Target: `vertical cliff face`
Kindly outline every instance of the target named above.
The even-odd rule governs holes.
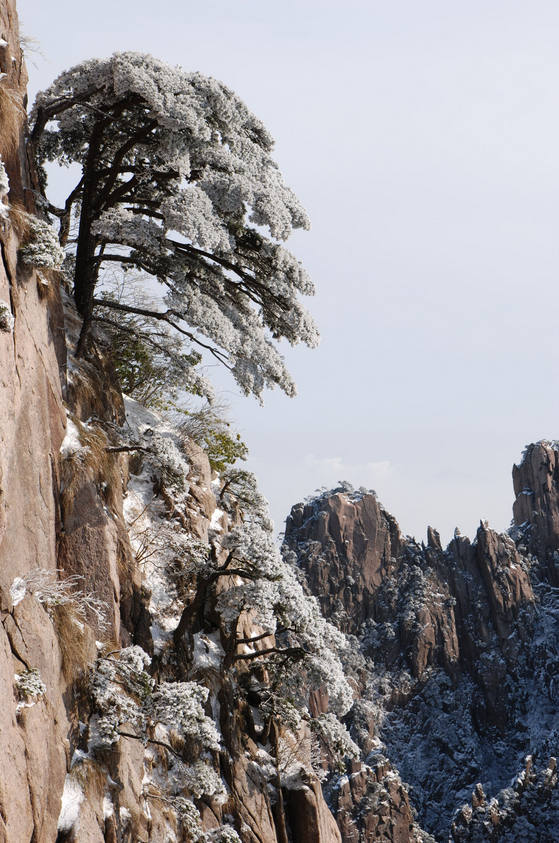
[[[28,190],[31,181],[22,141],[26,77],[19,41],[15,4],[9,0],[0,3],[0,70],[3,75],[0,93],[0,155],[9,180],[10,212],[5,201],[0,223],[0,306],[4,311],[0,341],[0,681],[1,692],[0,725],[3,764],[0,773],[0,840],[55,840],[60,798],[66,771],[68,722],[63,697],[66,687],[61,668],[61,656],[54,629],[43,609],[26,598],[20,600],[9,590],[14,580],[39,567],[52,572],[57,569],[58,484],[58,452],[64,435],[65,421],[59,368],[64,362],[61,308],[57,285],[17,258],[21,237],[22,210],[33,211],[33,196]],[[35,706],[27,706],[16,677],[30,676],[37,669],[48,692],[48,701]]]
[[[21,242],[20,218],[22,209],[33,210],[33,195],[29,189],[30,178],[21,141],[23,126],[26,76],[19,44],[14,3],[0,4],[0,22],[2,42],[0,49],[0,68],[4,75],[0,99],[2,130],[0,134],[0,154],[9,178],[10,190],[9,196],[10,210],[6,204],[0,222],[2,261],[0,276],[0,300],[9,310],[8,322],[0,333],[0,433],[2,440],[0,459],[0,548],[4,558],[18,559],[22,570],[35,566],[38,560],[55,567],[56,512],[57,454],[64,435],[65,422],[59,370],[64,361],[64,343],[61,307],[57,284],[50,284],[46,273],[40,274],[17,258]]]
[[[402,549],[402,540],[397,523],[381,506],[373,494],[353,495],[335,493],[321,497],[309,504],[296,504],[286,520],[286,544],[291,544],[291,537],[295,536],[298,549],[303,552],[300,559],[308,578],[311,590],[317,597],[327,618],[335,613],[337,624],[346,632],[357,633],[362,623],[373,614],[373,599],[377,589],[388,575],[396,572]]]
[[[513,477],[515,500],[513,507],[514,524],[518,527],[518,535],[523,534],[523,545],[537,557],[547,576],[553,585],[559,585],[559,453],[557,443],[542,441],[527,447],[520,465],[514,466]]]
[[[482,523],[473,542],[457,534],[445,550],[435,530],[429,528],[426,545],[401,535],[396,523],[371,494],[354,493],[341,488],[294,507],[287,521],[285,543],[291,557],[295,556],[311,592],[316,595],[325,614],[356,637],[354,658],[348,667],[360,689],[351,717],[353,735],[362,748],[365,763],[331,795],[344,841],[417,839],[412,835],[433,834],[437,840],[552,840],[548,830],[558,821],[555,764],[559,718],[555,678],[558,598],[555,591],[559,494],[556,451],[548,442],[528,446],[520,465],[514,467],[515,525],[510,534],[498,534]],[[407,785],[380,794],[378,779],[379,760],[398,782],[398,772]],[[411,801],[420,829],[412,828],[401,808]],[[384,828],[377,826],[379,806],[388,821]],[[470,805],[459,807],[472,794]]]

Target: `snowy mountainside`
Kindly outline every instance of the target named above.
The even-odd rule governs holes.
[[[79,727],[70,743],[71,756],[58,823],[58,840],[85,840],[99,826],[104,839],[214,841],[339,840],[338,828],[323,799],[317,776],[323,761],[359,753],[338,717],[351,706],[352,696],[337,654],[346,647],[345,637],[321,617],[314,599],[307,596],[274,541],[266,503],[249,472],[233,468],[220,477],[212,474],[206,454],[174,425],[129,398],[119,399],[116,409],[106,404],[101,415],[80,418],[69,406],[67,433],[60,450],[65,493],[61,507],[61,555],[71,575],[83,578],[86,589],[107,595],[101,584],[111,582],[113,598],[106,597],[108,635],[89,613],[85,627],[94,627],[98,653],[81,667],[79,686],[70,687]],[[69,396],[78,398],[74,405],[83,416],[79,395],[97,392],[104,367],[95,366],[95,378],[69,351]],[[327,689],[329,704],[322,712],[311,712],[306,703],[312,690]],[[109,543],[94,561],[84,551],[84,527],[91,546],[92,528],[92,519],[99,534],[92,544]],[[72,332],[73,308],[67,299],[67,325]]]
[[[360,690],[349,718],[352,736],[360,746],[367,767],[380,758],[398,771],[421,830],[438,840],[503,840],[554,841],[559,824],[556,761],[559,737],[558,656],[559,592],[555,584],[559,542],[558,452],[556,443],[540,442],[528,447],[514,470],[515,501],[513,526],[507,535],[497,534],[482,522],[473,542],[458,534],[444,550],[435,530],[429,528],[426,545],[402,535],[393,517],[384,510],[373,493],[354,493],[343,487],[293,507],[286,526],[285,553],[303,569],[309,592],[316,594],[326,615],[354,638],[355,654],[347,668]],[[340,812],[352,814],[353,823],[341,828],[343,841],[391,839],[389,830],[371,838],[369,812],[361,797],[341,801],[334,789],[329,801],[340,823]]]

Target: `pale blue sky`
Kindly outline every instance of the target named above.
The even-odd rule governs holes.
[[[449,538],[455,524],[470,535],[482,517],[501,530],[509,525],[512,499],[510,468],[529,440],[559,437],[558,345],[559,301],[558,203],[559,199],[559,4],[554,2],[394,0],[335,3],[312,0],[209,2],[126,0],[85,2],[18,0],[23,32],[38,39],[45,58],[30,55],[31,92],[45,86],[59,71],[83,59],[125,49],[144,50],[170,62],[220,78],[235,90],[267,125],[277,140],[276,159],[311,216],[312,231],[296,235],[289,244],[311,271],[319,294],[308,302],[324,337],[319,350],[289,349],[288,358],[300,392],[295,401],[270,392],[262,409],[253,401],[236,397],[232,385],[219,376],[237,423],[251,450],[251,460],[279,523],[292,505],[319,486],[343,479],[374,488],[405,530],[421,539],[429,522]]]

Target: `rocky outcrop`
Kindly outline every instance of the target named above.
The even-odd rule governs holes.
[[[20,234],[17,222],[17,203],[15,219],[10,216],[15,203],[25,201],[32,211],[32,196],[27,188],[29,177],[20,142],[23,124],[26,75],[22,62],[14,3],[0,3],[0,26],[7,46],[0,47],[0,66],[6,77],[2,82],[0,101],[3,123],[0,141],[0,154],[10,178],[9,206],[3,205],[3,215],[0,219],[0,243],[2,255],[0,270],[0,301],[8,306],[14,324],[0,331],[0,552],[3,558],[16,560],[17,574],[41,563],[54,568],[57,519],[55,490],[58,486],[57,455],[64,435],[65,419],[59,370],[64,358],[63,320],[60,299],[56,283],[45,289],[38,273],[19,259]],[[13,574],[14,568],[4,569],[0,574],[0,584],[4,590],[11,584],[5,578]]]
[[[490,642],[507,640],[522,608],[529,606],[534,598],[527,566],[510,537],[497,534],[481,523],[475,542],[457,535],[446,550],[442,550],[437,532],[429,528],[427,547],[401,535],[396,520],[385,511],[372,493],[346,493],[336,490],[309,503],[295,505],[286,523],[285,544],[295,555],[299,566],[304,570],[309,590],[316,595],[326,616],[335,619],[340,628],[369,641],[372,655],[376,652],[375,637],[383,627],[381,658],[388,667],[396,663],[404,651],[413,674],[419,680],[428,667],[442,666],[451,672],[462,667],[471,669]]]
[[[65,418],[59,369],[64,357],[61,304],[56,285],[50,285],[19,258],[21,210],[34,210],[22,135],[25,107],[26,74],[20,46],[15,4],[10,0],[0,3],[0,70],[3,75],[0,97],[0,155],[11,185],[7,201],[0,210],[0,301],[8,315],[0,331],[0,679],[2,697],[0,730],[3,762],[0,772],[0,841],[34,840],[41,843],[54,840],[67,760],[69,723],[63,699],[66,689],[61,653],[53,626],[43,608],[30,595],[18,601],[9,590],[15,579],[39,568],[53,572],[57,569],[58,485],[58,452],[64,435]],[[33,695],[26,681],[38,674],[42,678]]]
[[[293,843],[306,843],[311,840],[317,841],[322,840],[337,843],[341,840],[339,831],[333,816],[326,806],[319,783],[315,780],[302,787],[289,790],[286,795],[286,808]]]
[[[432,843],[433,838],[423,832],[416,824],[408,793],[399,776],[387,759],[381,757],[374,762],[374,766],[354,762],[350,767],[347,775],[337,782],[331,798],[336,818],[342,834],[342,839],[348,843],[357,843],[361,840],[390,841],[390,843]]]
[[[548,442],[528,447],[521,464],[514,468],[516,529],[500,535],[481,522],[474,541],[457,534],[445,550],[436,531],[429,527],[426,545],[401,535],[396,520],[385,511],[373,494],[341,487],[293,508],[286,525],[285,552],[304,572],[308,588],[317,597],[325,614],[355,636],[355,647],[346,664],[360,690],[351,716],[352,734],[362,748],[368,767],[381,750],[390,759],[392,774],[400,783],[400,790],[387,788],[382,798],[385,816],[399,818],[395,825],[402,839],[416,839],[413,834],[432,834],[436,840],[447,840],[452,828],[466,829],[464,839],[480,840],[515,839],[503,836],[511,824],[509,803],[499,808],[499,823],[493,802],[491,834],[487,831],[488,815],[467,809],[451,825],[462,793],[478,786],[489,794],[487,804],[503,790],[526,754],[555,754],[557,697],[553,677],[557,660],[555,641],[559,601],[554,590],[545,585],[545,578],[553,582],[559,506],[556,452]],[[390,838],[378,822],[378,799],[369,799],[370,780],[362,770],[332,790],[332,802],[344,842]],[[546,808],[535,812],[528,841],[545,839],[544,828],[556,819],[554,779],[550,779]],[[519,798],[513,813],[519,829],[527,815],[526,802]],[[419,823],[417,830],[405,830],[408,817]]]
[[[330,495],[325,495],[308,504],[298,504],[293,507],[286,521],[286,542],[289,546],[291,536],[296,536],[298,548],[305,547],[304,557],[299,557],[306,573],[311,591],[317,596],[326,618],[335,614],[337,625],[346,632],[357,633],[362,623],[372,614],[372,600],[377,588],[388,575],[395,572],[401,552],[402,541],[397,523],[380,505],[373,494],[350,496],[337,491]]]
[[[531,756],[527,756],[522,770],[509,786],[491,799],[487,798],[481,784],[477,784],[471,798],[471,804],[463,806],[458,812],[451,829],[453,841],[500,841],[508,843],[536,840],[546,843],[553,843],[557,838],[556,825],[550,818],[557,815],[559,796],[557,785],[557,762],[554,756],[550,757],[547,763],[538,768]]]
[[[522,544],[536,556],[545,576],[555,585],[559,585],[559,451],[557,442],[541,441],[526,447],[521,463],[513,468],[513,478],[515,498],[513,509],[514,524],[517,528],[517,537],[523,539]]]

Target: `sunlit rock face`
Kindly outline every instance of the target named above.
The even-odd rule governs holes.
[[[345,493],[337,490],[312,502],[294,506],[286,523],[285,546],[295,552],[298,564],[304,570],[309,588],[316,596],[326,617],[333,618],[345,632],[361,636],[383,624],[391,624],[391,631],[383,647],[383,659],[388,666],[406,652],[414,675],[420,679],[427,666],[442,665],[451,672],[478,659],[482,650],[492,639],[507,641],[521,609],[530,606],[534,599],[527,562],[520,555],[513,540],[507,535],[499,535],[485,524],[480,525],[474,542],[458,534],[443,552],[437,532],[429,527],[427,546],[402,536],[395,518],[386,512],[373,493]]]
[[[540,565],[552,584],[559,586],[559,444],[555,442],[542,441],[526,447],[521,463],[513,468],[513,478],[515,498],[513,506],[514,523],[517,528],[518,543],[537,556]]]
[[[287,519],[285,536],[286,544],[297,547],[299,564],[305,571],[311,590],[317,597],[326,617],[335,614],[339,626],[346,632],[356,633],[374,611],[374,595],[381,584],[398,567],[403,545],[397,522],[381,506],[373,494],[347,494],[336,492],[325,495],[309,503],[295,505]]]
[[[362,747],[366,763],[330,794],[344,842],[374,839],[414,840],[418,834],[431,835],[437,840],[550,840],[559,818],[554,759],[558,751],[559,703],[559,597],[556,591],[559,539],[559,454],[554,444],[542,442],[527,447],[519,465],[514,467],[514,525],[508,534],[499,534],[482,522],[473,541],[457,533],[445,550],[435,529],[428,528],[426,544],[402,535],[394,518],[380,505],[375,494],[341,487],[293,508],[286,522],[285,551],[304,573],[307,586],[317,598],[325,615],[354,637],[354,651],[347,668],[359,689],[352,713],[352,735]],[[399,787],[379,784],[386,763]],[[415,811],[416,826],[409,823],[403,806],[407,799]],[[377,823],[379,810],[387,816],[384,828]]]
[[[21,590],[9,591],[13,581],[39,566],[53,572],[56,568],[57,505],[54,490],[58,484],[57,454],[64,435],[65,419],[59,370],[64,358],[60,300],[56,290],[46,286],[38,271],[17,259],[22,237],[18,222],[25,211],[33,211],[33,175],[29,170],[22,141],[26,76],[20,45],[14,0],[0,2],[0,71],[2,75],[0,147],[2,193],[0,212],[0,687],[0,739],[3,763],[0,772],[0,840],[15,841],[35,839],[38,843],[54,840],[66,765],[68,718],[63,699],[66,687],[56,635],[43,608]]]

